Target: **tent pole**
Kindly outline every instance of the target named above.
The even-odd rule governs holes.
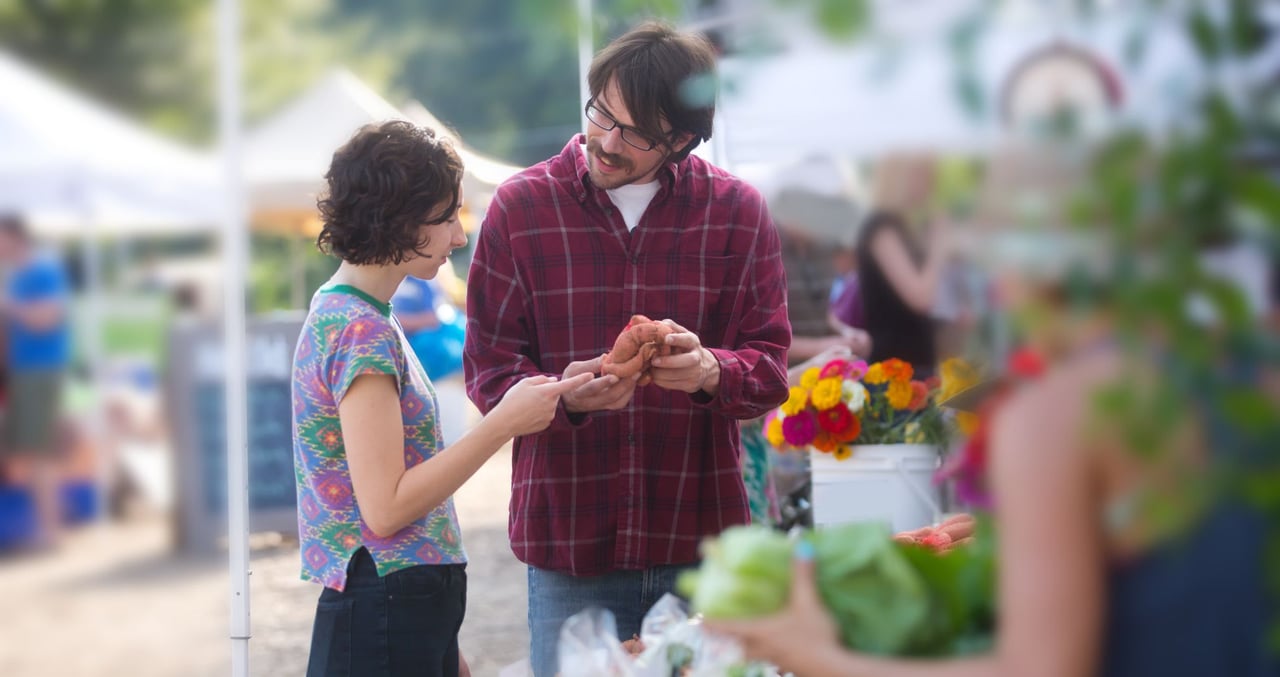
[[[307,309],[306,290],[306,269],[305,258],[307,243],[307,238],[296,235],[292,235],[290,239],[290,261],[292,274],[291,291],[291,309]]]
[[[104,524],[109,515],[109,494],[112,472],[118,459],[112,456],[119,451],[116,436],[108,437],[105,407],[105,344],[103,336],[105,328],[102,297],[104,292],[98,222],[86,193],[86,179],[81,175],[75,183],[80,217],[84,225],[82,260],[84,268],[85,320],[85,355],[88,371],[90,399],[88,415],[89,438],[96,441],[96,482],[95,503],[96,521]]]
[[[580,94],[580,110],[584,109],[590,96],[588,81],[588,73],[593,54],[594,28],[593,19],[593,0],[577,0],[578,30],[577,38]],[[584,117],[582,121],[584,134],[587,122]]]
[[[241,170],[240,71],[240,17],[238,0],[218,0],[218,82],[219,120],[225,188],[223,233],[224,283],[224,345],[226,365],[225,393],[227,471],[227,496],[232,658],[232,677],[247,677],[250,628],[248,532],[249,528],[247,421],[245,282],[248,253],[248,238],[245,219]]]

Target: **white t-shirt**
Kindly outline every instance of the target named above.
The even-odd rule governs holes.
[[[659,183],[656,179],[647,183],[639,184],[628,184],[606,191],[614,204],[619,210],[629,231],[633,231],[638,224],[639,220],[659,189]]]

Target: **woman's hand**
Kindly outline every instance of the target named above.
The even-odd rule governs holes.
[[[592,380],[593,374],[582,373],[566,379],[559,379],[548,376],[536,376],[523,379],[510,388],[490,414],[495,415],[495,420],[508,427],[513,436],[527,435],[540,432],[549,426],[554,417],[562,395]]]
[[[972,541],[977,521],[969,514],[959,514],[951,517],[937,525],[923,527],[915,530],[897,533],[893,536],[893,540],[904,543],[923,545],[939,552],[945,551],[958,545],[966,544]]]
[[[812,543],[800,542],[796,547],[792,584],[788,605],[782,612],[765,618],[745,620],[708,620],[704,622],[710,631],[731,637],[738,641],[749,659],[768,661],[783,670],[805,675],[821,672],[829,663],[830,657],[845,653],[839,642],[839,633],[837,625],[821,602],[815,581]]]

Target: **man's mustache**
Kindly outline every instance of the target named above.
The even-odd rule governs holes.
[[[630,163],[624,156],[606,153],[601,148],[598,140],[590,140],[587,145],[588,151],[596,155],[614,167],[630,170]]]

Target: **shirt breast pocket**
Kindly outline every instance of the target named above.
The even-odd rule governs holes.
[[[720,326],[729,319],[736,294],[737,278],[741,271],[739,261],[733,256],[680,255],[660,258],[646,266],[645,293],[645,305],[641,312],[653,319],[669,318],[695,333],[700,333],[707,328]]]

